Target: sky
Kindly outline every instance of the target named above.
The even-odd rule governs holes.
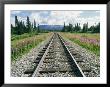
[[[80,10],[76,11],[77,10],[69,11],[57,11],[41,10],[43,11],[39,10],[12,10],[11,13],[11,24],[15,25],[15,16],[18,16],[18,20],[21,20],[25,22],[23,23],[26,23],[26,19],[28,15],[29,17],[31,22],[34,22],[34,18],[36,22],[36,27],[38,24],[43,25],[64,25],[64,21],[67,26],[69,23],[73,24],[73,27],[76,23],[80,23],[81,27],[82,27],[83,24],[88,22],[88,25],[89,27],[98,23],[99,21],[100,23],[100,11],[96,10],[82,10],[84,11]]]

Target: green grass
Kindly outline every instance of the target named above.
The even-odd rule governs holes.
[[[86,38],[99,40],[100,42],[100,34],[98,33],[93,33],[95,34],[89,33],[60,33],[62,37],[63,36],[65,38],[70,40],[75,43],[88,50],[92,52],[98,56],[100,56],[100,45],[93,44],[91,43],[81,42],[79,38],[81,37],[82,38]],[[77,37],[78,35],[78,38],[73,38],[76,37]]]
[[[83,48],[87,48],[86,49],[91,51],[98,56],[100,55],[100,46],[95,45],[91,44],[83,43],[79,41],[81,40],[75,39],[70,39],[70,40],[83,47]]]
[[[21,35],[12,35],[11,37],[11,41],[18,40],[26,38],[31,37],[35,35],[39,35],[36,33],[25,33]]]
[[[17,40],[11,41],[11,49],[12,47],[13,51],[11,51],[11,59],[12,61],[16,61],[18,58],[23,57],[21,56],[27,53],[33,48],[37,47],[41,42],[45,40],[50,36],[51,36],[51,33],[40,33],[42,34],[31,36],[33,37],[29,37],[22,39],[21,38]]]
[[[82,37],[92,38],[99,39],[100,39],[100,33],[67,33],[69,34],[78,35]]]
[[[43,40],[39,41],[35,44],[29,44],[26,46],[24,46],[17,51],[15,51],[12,55],[11,53],[11,57],[12,61],[16,61],[16,58],[17,60],[19,56],[19,58],[23,56],[21,55],[25,55],[24,54],[29,52],[32,48],[36,47],[40,42],[43,42],[41,41]]]

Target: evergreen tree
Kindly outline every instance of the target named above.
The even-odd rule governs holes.
[[[84,22],[82,32],[85,33],[88,31],[88,23],[89,22],[85,23]]]
[[[100,33],[100,23],[99,23],[93,27],[92,25],[92,30],[91,28],[93,34],[94,33]]]
[[[26,27],[23,21],[22,23],[23,33],[26,33]]]
[[[11,34],[14,34],[14,28],[12,24],[11,25]]]
[[[40,32],[39,25],[38,23],[37,33],[38,32],[39,33]]]
[[[78,32],[81,30],[80,23],[78,24],[79,23],[75,24],[75,28],[74,26],[73,31]]]
[[[34,29],[36,29],[36,21],[34,19]]]
[[[17,28],[17,33],[18,35],[22,34],[22,20],[20,23],[19,21],[17,26],[18,30]]]
[[[96,33],[100,33],[100,24],[99,22],[96,26],[96,30],[95,31]]]
[[[26,26],[28,34],[30,31],[31,33],[31,25],[28,15],[27,17]]]
[[[67,31],[70,32],[71,32],[73,27],[72,24],[69,23],[69,26]]]
[[[15,17],[15,27],[19,26],[18,25],[18,20],[16,15]]]
[[[33,32],[33,23],[30,22],[30,29],[29,33]]]
[[[19,26],[18,28],[19,23],[16,15],[15,17],[15,27],[13,32],[15,33],[13,34],[18,34],[18,32]]]
[[[19,34],[23,34],[24,33],[23,30],[23,25],[22,21],[20,21],[19,28]]]
[[[66,29],[65,23],[64,21],[64,25],[62,30],[60,31],[65,32],[65,27]]]

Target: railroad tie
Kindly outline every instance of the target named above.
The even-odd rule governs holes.
[[[34,69],[29,69],[25,71],[24,74],[32,74],[34,71]]]
[[[39,63],[40,60],[36,60],[32,63]]]

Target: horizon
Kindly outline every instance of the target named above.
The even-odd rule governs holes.
[[[38,24],[43,25],[64,25],[64,21],[66,26],[67,25],[70,23],[73,25],[77,23],[80,23],[81,24],[81,28],[83,24],[88,22],[88,26],[90,27],[91,26],[96,24],[94,23],[98,24],[96,23],[100,22],[100,11],[98,10],[85,10],[81,11],[83,10],[77,11],[78,10],[68,11],[52,11],[46,10],[48,11],[43,10],[45,11],[31,10],[22,10],[24,11],[20,10],[12,10],[11,13],[11,24],[15,25],[15,18],[13,17],[17,16],[18,18],[18,20],[22,21],[20,20],[24,21],[25,24],[26,22],[27,15],[29,17],[31,22],[34,22],[35,19],[36,23],[36,27]]]

